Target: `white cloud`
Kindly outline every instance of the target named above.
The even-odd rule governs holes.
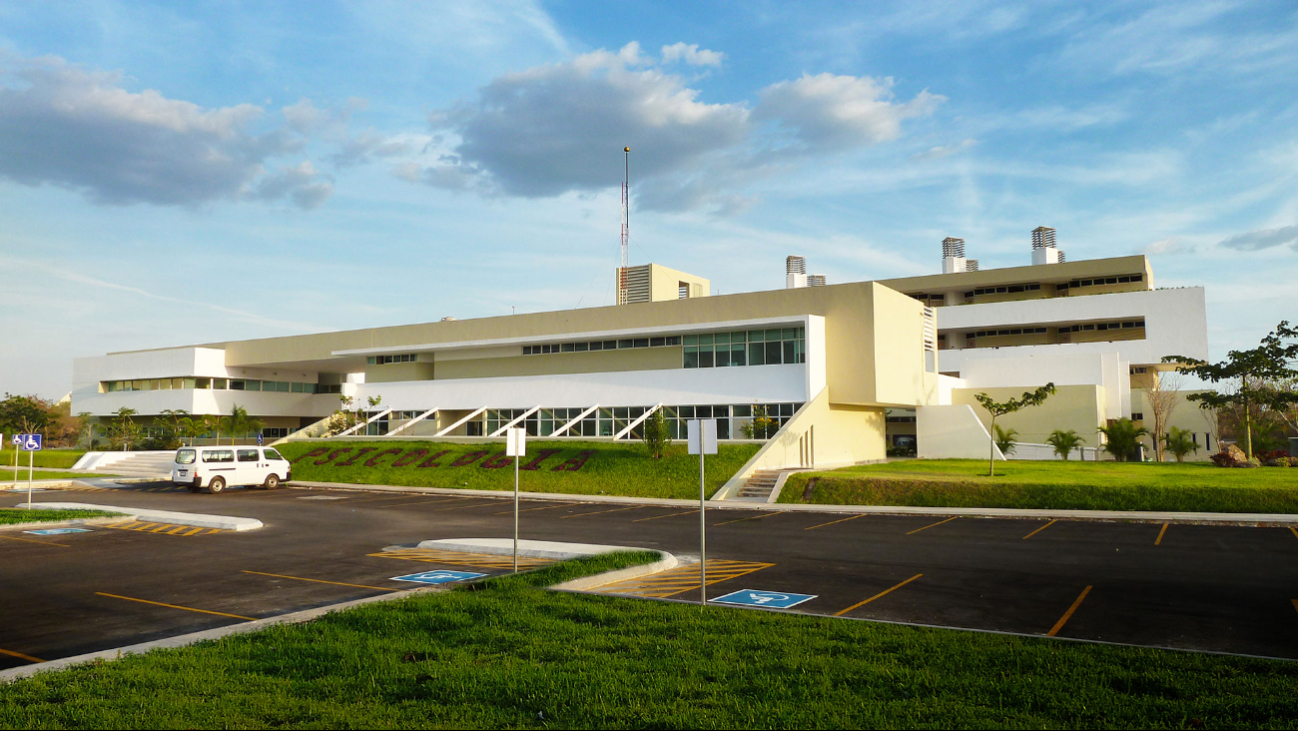
[[[807,75],[793,81],[779,82],[764,89],[754,114],[756,118],[774,121],[791,133],[796,141],[810,148],[846,148],[885,142],[900,137],[902,120],[930,114],[946,98],[923,91],[908,103],[894,103],[892,91],[893,81],[889,78],[879,79],[823,73],[815,76]]]
[[[138,202],[192,206],[219,200],[236,200],[257,184],[266,160],[300,150],[302,143],[281,129],[258,135],[249,129],[264,111],[251,103],[208,110],[188,101],[170,99],[153,90],[131,92],[123,88],[121,74],[86,70],[54,56],[20,61],[7,82],[0,75],[0,176],[25,185],[53,184],[81,191],[97,203],[126,204]],[[303,199],[318,206],[319,191]]]
[[[1165,255],[1190,254],[1198,252],[1197,247],[1187,243],[1179,237],[1174,236],[1152,242],[1142,248],[1137,252],[1146,256]]]
[[[972,139],[966,139],[956,145],[944,146],[936,146],[922,152],[912,155],[912,159],[921,161],[946,157],[971,148],[977,144],[977,141]]]
[[[271,201],[289,198],[299,207],[305,209],[316,209],[333,193],[334,183],[330,177],[317,172],[308,160],[296,166],[285,167],[262,178],[249,194],[251,198]]]
[[[1220,242],[1220,246],[1241,251],[1258,251],[1288,245],[1298,252],[1298,224],[1279,228],[1254,230],[1228,238]]]
[[[698,66],[721,66],[726,54],[705,49],[700,49],[698,44],[686,44],[682,41],[670,46],[662,46],[662,58],[664,63],[671,63],[682,60],[689,65]]]

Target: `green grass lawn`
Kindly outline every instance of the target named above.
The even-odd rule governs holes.
[[[504,444],[468,444],[410,441],[378,442],[288,442],[277,448],[293,463],[293,478],[297,480],[454,488],[512,490],[514,475],[513,459],[503,457]],[[528,456],[521,461],[536,468],[520,471],[521,491],[698,499],[698,458],[688,455],[684,444],[673,444],[661,460],[650,459],[643,445],[635,442],[623,444],[537,440],[527,442]],[[718,489],[760,448],[757,444],[721,445],[718,454],[707,457],[706,482],[709,496]],[[577,469],[558,469],[562,466],[575,467],[584,452],[589,454]],[[371,450],[345,466],[362,448]],[[303,457],[309,452],[326,450],[321,456]],[[364,466],[369,459],[377,459],[374,467]],[[430,460],[438,466],[419,467]],[[402,467],[392,465],[410,460]],[[452,466],[458,459],[466,464]]]
[[[34,466],[38,468],[46,468],[67,469],[72,467],[81,456],[85,454],[85,451],[66,449],[46,449],[34,453]],[[3,467],[8,466],[12,470],[15,455],[13,449],[0,449],[0,476],[4,475]],[[23,452],[18,455],[19,464],[22,468],[26,468],[28,464],[28,453]]]
[[[95,510],[35,510],[2,508],[0,512],[0,525],[12,525],[37,522],[46,523],[54,523],[72,520],[111,516],[119,514],[114,512]]]
[[[360,607],[311,622],[24,679],[0,688],[0,728],[659,728],[1290,728],[1298,716],[1298,663],[1087,644],[752,611],[544,591],[541,585],[651,557],[621,554],[565,564],[452,591]]]
[[[105,477],[105,474],[43,471],[37,468],[32,474],[32,480],[70,480],[86,478]],[[14,482],[15,474],[12,466],[0,465],[0,484],[9,484]],[[23,485],[27,482],[29,473],[25,466],[18,471],[17,482]]]
[[[1288,513],[1298,513],[1298,468],[1226,469],[1206,463],[1144,463],[1037,461],[997,462],[997,477],[988,477],[986,460],[907,460],[883,464],[856,466],[830,471],[793,474],[778,497],[781,503],[855,504],[909,506]],[[804,496],[810,479],[817,479],[808,501]]]

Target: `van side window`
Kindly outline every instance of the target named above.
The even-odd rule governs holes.
[[[259,458],[258,453],[256,449],[239,449],[237,452],[239,462],[256,462]]]
[[[231,450],[212,450],[203,453],[203,461],[206,463],[225,463],[234,461],[234,452]]]

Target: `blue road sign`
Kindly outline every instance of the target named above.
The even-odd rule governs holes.
[[[15,442],[22,451],[40,451],[42,448],[43,436],[40,434],[20,434],[15,436]]]
[[[91,532],[90,530],[82,528],[56,528],[52,529],[47,529],[29,530],[24,532],[29,534],[46,536],[49,535],[58,535],[85,532]]]
[[[483,577],[487,574],[445,570],[436,570],[396,577],[392,577],[393,580],[427,584],[441,584],[468,580]]]
[[[258,446],[262,446],[264,442],[263,441],[263,435],[259,433],[257,436],[256,441]]]
[[[13,434],[11,437],[11,443],[15,445],[20,445],[23,441],[23,435],[17,434]]]
[[[709,600],[714,603],[722,603],[748,606],[787,609],[815,598],[819,595],[812,595],[782,592],[751,590],[746,589],[734,592],[721,597]]]

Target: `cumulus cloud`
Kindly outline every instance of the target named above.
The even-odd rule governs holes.
[[[1263,229],[1251,231],[1231,237],[1220,242],[1220,246],[1241,251],[1257,251],[1287,245],[1298,251],[1298,225],[1269,229]]]
[[[83,192],[96,202],[109,204],[150,203],[168,205],[197,205],[217,200],[242,198],[264,172],[266,160],[298,151],[303,143],[282,128],[258,135],[249,129],[263,114],[262,108],[249,104],[207,109],[187,101],[171,99],[151,89],[134,93],[123,88],[121,74],[86,70],[55,56],[18,61],[17,68],[0,77],[0,176],[27,185],[54,184]],[[320,190],[301,198],[316,204]]]
[[[670,46],[662,46],[662,58],[664,63],[670,63],[681,61],[694,66],[720,66],[726,56],[722,53],[699,48],[698,44],[687,44],[679,42]]]
[[[894,103],[891,78],[879,79],[823,73],[815,76],[805,75],[798,80],[776,83],[763,90],[754,115],[760,119],[773,121],[791,134],[796,142],[811,148],[847,148],[894,140],[900,136],[902,121],[931,113],[946,98],[923,90],[910,102]]]
[[[250,193],[250,198],[273,201],[288,198],[296,205],[304,209],[316,209],[332,194],[334,186],[332,179],[317,172],[308,160],[296,166],[285,167],[262,178]]]
[[[328,160],[340,169],[370,162],[373,158],[391,158],[411,152],[412,145],[408,140],[398,137],[390,137],[378,134],[375,130],[371,129],[354,136],[343,139],[336,152],[329,156]]]
[[[752,202],[742,191],[750,181],[800,160],[799,156],[887,141],[900,137],[903,120],[929,113],[943,98],[924,91],[909,102],[893,101],[892,80],[822,74],[767,87],[755,111],[743,102],[707,102],[680,76],[666,72],[634,42],[615,52],[600,50],[557,63],[500,76],[481,89],[475,98],[431,114],[430,125],[445,144],[437,158],[395,168],[401,178],[446,188],[476,190],[482,194],[542,197],[607,189],[620,183],[619,151],[630,145],[638,208],[676,211],[707,206],[716,211],[734,211]],[[721,54],[681,43],[663,48],[663,60],[704,66],[721,63]],[[769,145],[771,127],[786,131],[779,145]],[[765,127],[754,122],[757,117],[771,124]]]
[[[949,156],[970,148],[976,145],[978,141],[971,139],[966,139],[956,145],[942,146],[936,146],[922,152],[912,155],[912,159],[917,160],[924,160],[937,159]]]

